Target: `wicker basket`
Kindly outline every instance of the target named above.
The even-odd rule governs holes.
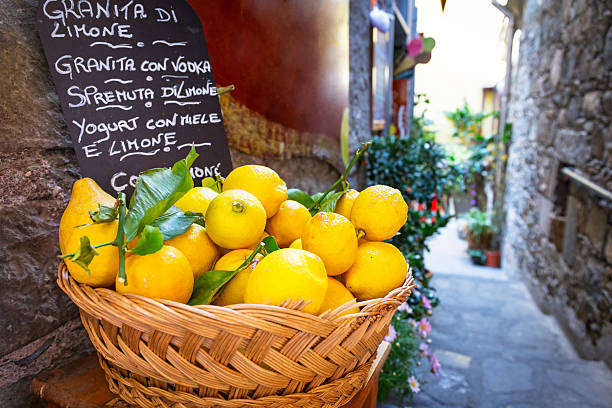
[[[361,312],[350,316],[337,316],[355,304],[346,305],[317,317],[300,311],[305,302],[294,302],[283,307],[246,304],[224,307],[209,305],[195,307],[168,301],[155,300],[133,295],[122,295],[112,290],[79,285],[71,277],[62,262],[58,272],[58,284],[79,308],[83,324],[98,354],[111,391],[130,404],[149,408],[238,407],[336,407],[347,403],[363,386],[379,345],[387,333],[389,324],[395,310],[406,298],[414,286],[410,271],[403,286],[394,290],[383,298],[360,302]]]

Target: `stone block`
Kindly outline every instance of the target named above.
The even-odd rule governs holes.
[[[601,101],[602,97],[602,91],[592,91],[585,94],[583,100],[582,107],[585,113],[588,118],[596,118],[601,115],[602,111]]]
[[[588,213],[585,231],[588,238],[596,253],[602,253],[605,238],[607,230],[607,214],[605,210],[593,203]]]
[[[550,65],[550,80],[553,87],[557,87],[559,83],[561,76],[562,67],[563,61],[563,49],[556,49],[552,61]]]
[[[607,233],[606,244],[604,252],[606,262],[612,265],[612,229],[609,229]]]
[[[589,158],[591,153],[590,136],[584,131],[580,131],[569,129],[562,129],[557,132],[557,135],[555,141],[555,148],[559,157],[562,161],[575,166],[579,166],[585,163]]]

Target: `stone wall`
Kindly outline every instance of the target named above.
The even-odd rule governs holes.
[[[0,187],[0,299],[0,407],[5,408],[39,407],[44,405],[29,394],[29,384],[33,376],[45,369],[56,366],[91,350],[89,341],[80,323],[77,309],[56,285],[57,265],[57,230],[60,217],[70,195],[72,183],[79,177],[79,170],[36,30],[35,19],[38,1],[8,0],[0,3]],[[351,82],[356,84],[350,94],[351,148],[369,135],[369,27],[367,18],[368,2],[351,1]],[[264,163],[278,170],[288,184],[311,192],[323,190],[338,177],[338,172],[328,164],[315,159],[295,159],[288,161],[258,159],[233,151],[232,156],[235,164]]]
[[[612,191],[612,2],[599,0],[527,0],[523,11],[519,59],[514,72],[509,121],[513,123],[513,139],[509,154],[506,198],[507,220],[503,249],[504,265],[512,270],[521,271],[529,283],[536,300],[544,310],[555,315],[583,357],[605,361],[612,366],[612,204],[577,186],[560,172],[565,167],[573,167],[592,181]]]

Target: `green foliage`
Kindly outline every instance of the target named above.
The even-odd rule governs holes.
[[[89,211],[90,217],[93,223],[99,223],[112,222],[118,218],[118,211],[117,207],[111,207],[98,204],[98,211]]]
[[[382,401],[386,400],[392,392],[397,392],[400,400],[408,396],[412,397],[408,383],[409,377],[414,376],[417,365],[421,360],[419,349],[420,339],[414,328],[407,319],[403,318],[401,314],[397,314],[394,318],[392,323],[397,333],[397,336],[392,344],[391,352],[382,370],[379,380],[378,400]]]
[[[154,253],[158,251],[162,248],[163,244],[164,238],[159,228],[155,227],[151,225],[146,225],[140,234],[138,240],[136,247],[128,251],[129,252],[142,256]]]
[[[160,168],[143,171],[138,177],[124,228],[127,241],[131,241],[148,225],[163,214],[171,207],[188,191],[193,187],[193,181],[190,174],[189,169],[198,155],[193,147],[186,158],[178,161],[170,168]]]
[[[494,227],[493,227],[489,213],[484,211],[481,211],[476,208],[471,208],[468,213],[462,217],[467,220],[467,224],[468,232],[472,238],[479,242],[486,238],[490,238],[495,231]]]
[[[75,263],[80,266],[87,271],[88,274],[90,274],[89,265],[95,256],[99,254],[96,250],[91,244],[89,238],[86,236],[80,236],[80,244],[79,248],[75,253],[62,256],[63,259],[67,259]]]

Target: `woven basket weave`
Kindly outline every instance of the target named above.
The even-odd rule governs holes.
[[[133,295],[122,295],[112,290],[81,285],[73,280],[62,261],[58,273],[58,284],[79,308],[83,324],[98,354],[111,391],[130,404],[146,408],[248,407],[337,407],[346,403],[363,387],[378,346],[386,335],[390,321],[397,307],[405,300],[414,286],[410,271],[403,286],[392,291],[386,297],[357,303],[362,311],[349,317],[339,315],[356,304],[349,304],[317,317],[300,311],[304,301],[279,306],[244,304],[225,307],[209,305],[195,307],[169,301],[155,300]]]

